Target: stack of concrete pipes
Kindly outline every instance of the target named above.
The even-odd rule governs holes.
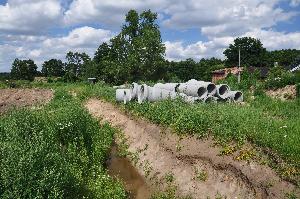
[[[243,102],[243,93],[240,91],[231,91],[229,86],[225,84],[216,85],[210,82],[200,81],[194,80],[196,79],[192,79],[185,83],[158,83],[151,87],[145,84],[140,85],[134,82],[128,89],[116,89],[116,100],[125,104],[130,101],[135,100],[139,103],[143,103],[145,101],[153,102],[162,100],[167,99],[174,99],[180,97],[185,101],[190,103],[201,102],[216,102],[220,101],[239,102]]]

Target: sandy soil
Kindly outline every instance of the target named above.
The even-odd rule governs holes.
[[[286,100],[295,99],[296,97],[296,86],[294,85],[289,85],[283,88],[278,88],[280,89],[266,91],[266,94],[271,97],[274,98],[276,98],[282,100]]]
[[[112,125],[121,129],[125,135],[129,146],[128,150],[134,154],[138,154],[137,171],[146,178],[147,183],[154,187],[164,187],[166,183],[166,175],[171,173],[174,177],[173,183],[177,186],[179,195],[184,196],[188,195],[194,198],[214,198],[218,195],[229,198],[284,198],[285,193],[289,192],[294,189],[293,185],[280,179],[272,169],[254,162],[238,161],[234,160],[232,156],[220,156],[219,153],[221,149],[213,145],[212,139],[200,140],[195,137],[179,137],[170,130],[159,127],[144,120],[130,117],[116,107],[109,103],[94,99],[90,99],[85,105],[91,114],[108,122]],[[207,174],[207,179],[198,178],[200,172]],[[117,142],[122,142],[118,139]]]
[[[44,89],[0,89],[0,114],[14,107],[23,107],[37,105],[43,104],[48,102],[52,99],[53,95],[53,91]]]

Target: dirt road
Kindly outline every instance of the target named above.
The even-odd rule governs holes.
[[[108,122],[113,126],[120,128],[126,137],[129,151],[133,154],[137,154],[137,171],[147,179],[147,183],[153,187],[163,188],[167,183],[168,179],[172,178],[172,183],[177,186],[178,194],[182,196],[190,196],[194,198],[213,198],[220,196],[230,198],[284,198],[285,193],[291,191],[294,187],[293,185],[280,179],[272,169],[254,162],[238,161],[234,160],[231,156],[219,156],[220,148],[213,146],[212,139],[200,140],[195,137],[180,137],[173,133],[168,129],[161,128],[144,120],[133,118],[127,115],[112,104],[102,101],[94,99],[90,99],[85,105],[91,114],[96,117]],[[121,140],[116,141],[121,143]]]

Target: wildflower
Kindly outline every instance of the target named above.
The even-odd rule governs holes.
[[[286,136],[288,135],[284,135],[284,138],[288,137]]]

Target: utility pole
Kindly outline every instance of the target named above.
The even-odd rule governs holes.
[[[240,46],[238,49],[239,58],[237,59],[239,59],[238,70],[238,82],[239,84],[241,80],[240,67]]]

